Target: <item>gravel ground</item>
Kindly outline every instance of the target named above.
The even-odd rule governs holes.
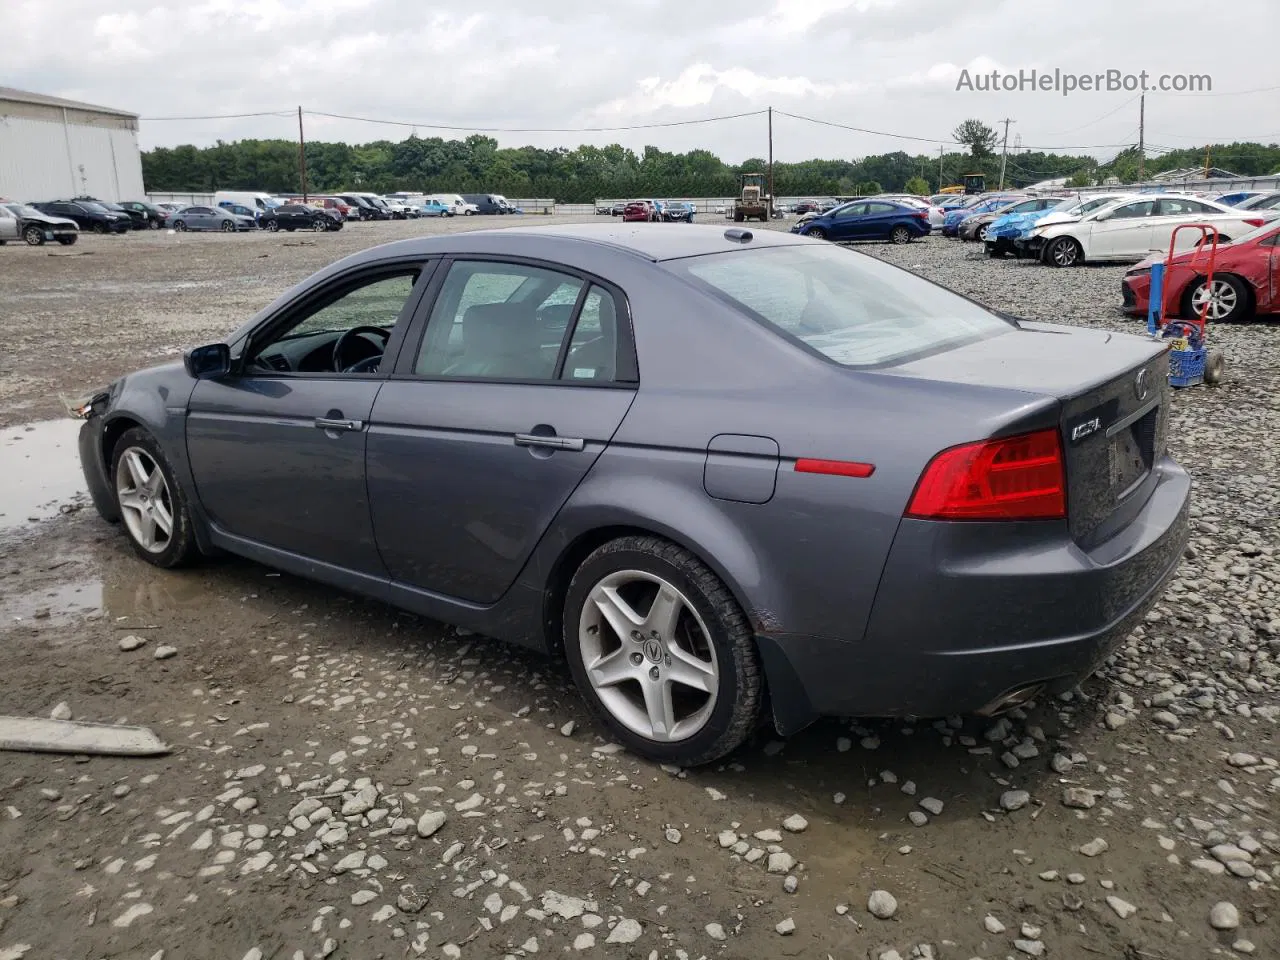
[[[6,753],[0,785],[0,958],[308,958],[574,956],[679,958],[802,957],[884,960],[1050,957],[1140,960],[1280,955],[1277,721],[1280,717],[1280,463],[1280,328],[1255,323],[1212,331],[1228,360],[1226,384],[1176,394],[1172,448],[1196,478],[1192,545],[1165,599],[1084,689],[993,722],[953,718],[930,722],[825,721],[784,742],[764,735],[722,765],[691,771],[658,767],[615,748],[578,700],[562,665],[231,558],[176,575],[148,568],[75,496],[75,455],[44,426],[0,433],[0,514],[23,478],[37,477],[53,518],[15,531],[23,516],[0,517],[0,636],[8,655],[0,684],[4,713],[148,724],[175,749],[165,758],[128,759]],[[74,250],[0,249],[0,427],[57,415],[59,400],[229,329],[312,270],[368,243],[433,230],[491,226],[457,221],[360,225],[322,237],[86,237]],[[933,239],[903,247],[862,247],[1019,316],[1115,329],[1137,328],[1118,312],[1120,267],[1056,270],[1018,261],[988,262],[969,245]]]

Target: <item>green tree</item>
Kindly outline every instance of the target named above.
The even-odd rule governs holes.
[[[907,180],[902,189],[909,194],[918,195],[927,195],[930,191],[929,182],[918,176],[914,176]]]
[[[857,183],[855,187],[855,191],[858,195],[865,196],[878,194],[884,192],[883,188],[879,182],[874,180],[864,180]]]
[[[1066,186],[1076,188],[1091,186],[1092,178],[1087,170],[1081,170],[1076,173],[1067,180]]]
[[[953,130],[952,135],[957,142],[968,147],[972,157],[980,159],[991,155],[998,138],[994,130],[981,121],[975,118],[970,118],[962,122]]]

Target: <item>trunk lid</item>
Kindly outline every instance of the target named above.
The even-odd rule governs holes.
[[[1154,466],[1167,448],[1169,397],[1167,345],[1144,337],[1091,329],[1022,322],[1018,330],[887,369],[888,374],[1018,391],[1056,398],[1060,406],[1059,422],[1067,473],[1067,517],[1073,539],[1086,546],[1107,538],[1132,518],[1155,486]]]

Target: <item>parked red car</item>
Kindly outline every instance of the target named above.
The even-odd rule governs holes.
[[[1174,255],[1164,278],[1165,298],[1169,314],[1189,319],[1198,316],[1207,296],[1210,303],[1206,319],[1213,322],[1228,322],[1259,314],[1280,313],[1280,220],[1274,220],[1217,248],[1211,292],[1205,289],[1208,249],[1197,249]],[[1122,281],[1123,306],[1126,313],[1145,317],[1148,310],[1151,267],[1166,256],[1161,254],[1142,261],[1127,272]]]
[[[655,204],[648,200],[634,200],[627,203],[623,211],[622,218],[624,222],[635,221],[656,221],[660,219],[660,215]]]

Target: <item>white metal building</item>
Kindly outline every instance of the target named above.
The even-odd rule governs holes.
[[[23,202],[63,199],[86,195],[113,202],[144,198],[140,152],[137,138],[138,114],[0,86],[0,197]]]

